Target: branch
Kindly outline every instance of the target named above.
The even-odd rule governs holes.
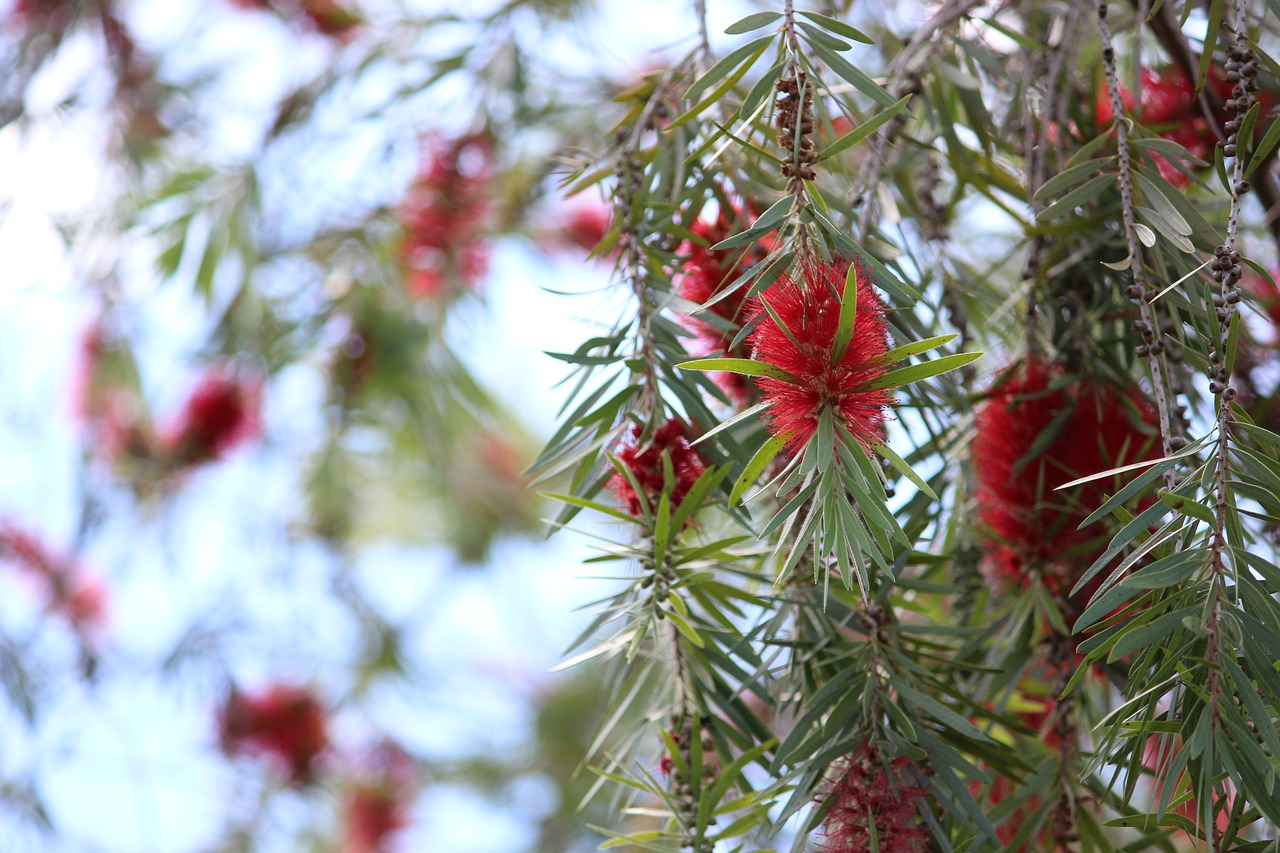
[[[1164,347],[1158,336],[1160,326],[1152,302],[1159,291],[1148,288],[1141,260],[1140,244],[1137,236],[1133,197],[1133,178],[1125,110],[1119,87],[1112,36],[1108,21],[1106,0],[1097,0],[1096,11],[1103,47],[1102,53],[1117,139],[1119,180],[1124,232],[1133,283],[1126,292],[1139,305],[1144,339],[1149,342],[1140,347],[1147,357],[1158,414],[1163,455],[1167,457],[1185,445],[1185,439],[1172,433],[1169,399],[1170,393],[1164,360]],[[1171,490],[1175,487],[1175,473],[1171,467],[1164,475],[1165,487]]]

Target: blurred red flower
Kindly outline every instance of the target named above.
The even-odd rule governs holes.
[[[257,436],[260,429],[260,389],[258,385],[235,375],[225,368],[215,367],[206,373],[198,382],[176,418],[161,434],[159,443],[162,451],[169,455],[178,468],[192,467],[222,458],[232,450]]]
[[[35,534],[11,522],[0,523],[0,561],[7,561],[25,572],[28,578],[36,583],[48,600],[47,611],[61,617],[81,635],[97,634],[105,626],[109,602],[107,587],[103,578],[85,571],[72,557],[58,554]]]
[[[885,408],[894,402],[889,390],[869,390],[865,386],[889,371],[884,359],[889,347],[888,327],[882,303],[873,291],[868,277],[860,267],[856,272],[857,310],[851,341],[838,363],[832,358],[849,264],[843,260],[832,263],[811,261],[804,264],[800,277],[785,273],[763,296],[778,319],[761,310],[759,324],[750,336],[755,359],[775,366],[795,376],[795,381],[769,378],[756,379],[770,408],[767,416],[770,433],[788,438],[788,447],[802,447],[816,432],[821,412],[830,408],[837,422],[865,449],[884,438]]]
[[[328,747],[327,715],[323,705],[308,688],[281,684],[273,684],[257,694],[244,693],[233,686],[217,715],[218,736],[221,749],[229,757],[245,755],[267,757],[293,785],[306,785],[312,781],[314,760]]]
[[[699,453],[689,445],[687,426],[678,419],[673,418],[653,433],[648,443],[642,446],[639,442],[643,431],[639,425],[633,426],[631,440],[623,443],[616,455],[632,473],[644,492],[643,498],[650,511],[656,509],[660,497],[666,487],[663,457],[669,455],[675,480],[670,485],[670,503],[673,511],[683,501],[691,487],[705,471],[705,466]],[[619,473],[615,473],[610,482],[610,487],[634,517],[643,517],[641,497],[629,481]]]
[[[558,224],[551,233],[557,243],[589,252],[595,249],[608,233],[611,225],[612,207],[597,198],[591,199],[579,197],[568,202],[559,213],[554,215],[558,220]]]
[[[1131,92],[1121,89],[1121,102],[1140,124],[1185,148],[1191,155],[1202,160],[1211,160],[1218,138],[1214,129],[1204,117],[1198,103],[1194,85],[1175,68],[1171,66],[1158,71],[1142,69],[1140,93],[1136,99]],[[1154,159],[1161,176],[1172,185],[1183,188],[1190,179],[1164,156],[1153,152]],[[1104,86],[1097,98],[1096,110],[1099,126],[1105,125],[1113,120],[1114,115],[1110,98]],[[1208,84],[1222,100],[1230,97],[1232,86],[1214,68],[1209,75]],[[1229,115],[1219,109],[1216,119],[1220,128],[1228,119]]]
[[[1018,588],[1038,577],[1055,596],[1066,597],[1082,571],[1101,550],[1098,528],[1075,529],[1116,488],[1112,479],[1094,481],[1065,492],[1054,491],[1064,483],[1118,466],[1159,457],[1158,439],[1153,435],[1156,413],[1136,390],[1123,391],[1086,380],[1068,381],[1033,354],[1002,373],[976,414],[972,456],[976,477],[977,516],[989,572]],[[1057,433],[1042,447],[1044,433],[1051,428]]]
[[[344,833],[340,853],[385,853],[392,836],[409,824],[409,809],[417,795],[420,778],[417,763],[397,744],[385,739],[368,753],[358,773],[358,778],[349,785],[344,795]]]
[[[744,219],[742,210],[721,210],[715,219],[701,218],[690,229],[697,239],[683,241],[676,253],[684,259],[673,281],[680,296],[698,305],[707,304],[769,252],[774,236],[768,235],[753,246],[717,251],[710,248],[745,227],[738,224]],[[748,286],[741,286],[706,309],[725,324],[716,326],[699,316],[685,318],[684,325],[695,335],[688,349],[692,355],[707,357],[748,357],[745,344],[734,351],[731,345],[739,330],[750,314],[747,296]],[[740,406],[749,401],[755,389],[746,376],[722,371],[713,373],[713,379]]]
[[[484,239],[490,228],[494,171],[492,140],[485,133],[476,133],[452,139],[433,134],[423,138],[420,170],[399,209],[404,234],[400,250],[408,275],[406,287],[411,295],[424,298],[442,298],[452,281],[466,288],[473,288],[486,271],[489,251]]]

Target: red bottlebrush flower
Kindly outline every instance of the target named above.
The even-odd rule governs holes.
[[[670,503],[673,511],[683,501],[691,487],[705,471],[705,465],[699,453],[690,446],[686,425],[674,417],[655,432],[646,446],[638,444],[643,431],[639,424],[632,428],[632,440],[623,444],[617,451],[617,456],[630,470],[644,491],[643,499],[650,510],[655,510],[665,487],[663,456],[669,454],[674,477],[670,492]],[[616,472],[610,482],[611,489],[624,502],[629,513],[638,518],[643,516],[641,498],[628,480]]]
[[[102,578],[82,570],[61,579],[55,586],[49,609],[63,618],[81,634],[97,634],[104,628],[109,610],[109,599],[108,590]]]
[[[307,785],[313,777],[313,763],[328,745],[326,712],[322,704],[308,688],[276,684],[257,694],[246,694],[233,687],[217,717],[219,744],[228,758],[243,755],[268,757],[291,784]]]
[[[56,555],[38,536],[11,523],[7,522],[0,526],[0,558],[11,562],[37,576],[48,576],[63,571],[66,560]]]
[[[581,199],[570,202],[559,215],[560,222],[553,232],[554,242],[564,246],[577,248],[587,252],[593,251],[609,232],[612,214],[612,208],[598,199],[592,200]]]
[[[930,834],[920,821],[917,802],[925,797],[925,791],[913,782],[912,761],[904,756],[886,760],[875,747],[866,744],[836,765],[836,772],[818,792],[817,799],[830,805],[822,827],[818,849],[825,851],[870,851],[871,824],[873,820],[879,850],[883,853],[921,853],[926,850]]]
[[[1096,530],[1075,528],[1116,489],[1111,481],[1093,481],[1066,492],[1055,491],[1058,486],[1078,478],[1137,461],[1159,458],[1157,440],[1134,419],[1151,429],[1157,419],[1153,410],[1133,389],[1126,392],[1080,380],[1058,389],[1050,387],[1058,376],[1032,355],[1020,365],[1006,371],[977,411],[972,456],[977,480],[976,499],[988,571],[1016,586],[1027,585],[1038,576],[1057,597],[1067,597],[1079,574],[1099,552]],[[1052,425],[1058,430],[1056,437],[1032,459],[1026,459],[1043,432]]]
[[[96,633],[104,626],[108,607],[107,589],[102,579],[83,570],[70,557],[58,555],[36,535],[11,523],[5,523],[0,528],[0,559],[10,562],[23,569],[42,590],[48,599],[47,610],[62,617],[68,624],[82,634]]]
[[[833,363],[833,351],[849,263],[841,261],[833,263],[807,262],[800,277],[784,273],[764,296],[782,324],[762,310],[760,323],[750,337],[755,359],[778,367],[796,377],[796,382],[762,377],[756,381],[770,405],[767,426],[773,435],[788,436],[788,448],[800,447],[815,434],[823,408],[831,407],[836,419],[864,449],[884,439],[884,409],[894,401],[889,390],[868,390],[865,386],[889,371],[883,359],[888,351],[888,328],[883,306],[861,267],[856,271],[857,313],[851,340],[839,363]]]
[[[683,265],[674,279],[679,296],[703,306],[729,285],[770,250],[774,238],[767,236],[754,246],[727,250],[714,250],[710,248],[736,232],[735,219],[742,219],[740,210],[732,216],[722,209],[715,220],[699,219],[690,230],[700,239],[684,241],[677,252],[684,259]],[[708,357],[746,357],[745,346],[734,352],[731,345],[741,325],[749,316],[746,286],[715,302],[708,310],[728,326],[717,326],[698,317],[688,317],[684,324],[695,336],[689,348],[692,355]],[[744,375],[716,371],[712,379],[741,406],[752,397],[753,387]]]
[[[258,435],[260,424],[260,390],[256,385],[233,375],[224,369],[216,367],[201,378],[176,419],[161,435],[160,443],[164,452],[170,455],[179,467],[195,466],[221,458],[236,447]]]
[[[344,830],[341,853],[385,853],[392,836],[409,824],[408,810],[417,793],[420,780],[417,764],[400,746],[390,741],[383,741],[366,757],[358,779],[350,785],[344,796]]]
[[[400,217],[404,233],[400,249],[408,274],[406,288],[414,296],[425,298],[442,297],[451,281],[468,288],[474,287],[487,269],[488,247],[483,241],[490,226],[493,175],[492,142],[486,134],[472,134],[456,139],[448,140],[438,136],[425,137],[422,144],[422,165],[401,206]]]
[[[1123,105],[1143,125],[1185,148],[1191,155],[1203,160],[1210,159],[1218,140],[1215,130],[1204,117],[1197,100],[1194,85],[1172,66],[1158,72],[1150,69],[1142,70],[1141,90],[1137,98],[1122,88],[1121,97]],[[1162,155],[1153,154],[1160,175],[1172,185],[1183,188],[1189,181],[1188,177]],[[1100,126],[1114,119],[1111,101],[1104,86],[1097,99],[1097,116]],[[1219,75],[1215,68],[1209,75],[1208,84],[1221,100],[1230,97],[1232,85]],[[1230,117],[1220,109],[1215,119],[1220,127]]]

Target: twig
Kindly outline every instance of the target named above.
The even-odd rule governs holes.
[[[1118,155],[1118,180],[1121,199],[1124,234],[1130,262],[1129,267],[1133,282],[1126,293],[1139,304],[1144,335],[1150,342],[1143,345],[1152,377],[1153,392],[1158,412],[1163,455],[1167,457],[1186,443],[1179,435],[1176,440],[1172,432],[1169,400],[1170,390],[1167,383],[1163,344],[1157,337],[1160,327],[1151,301],[1159,292],[1148,287],[1145,279],[1136,227],[1133,196],[1133,177],[1125,112],[1117,76],[1112,34],[1107,18],[1107,0],[1096,0],[1097,19],[1103,46],[1102,52],[1117,141]],[[1165,487],[1171,490],[1175,487],[1175,472],[1171,466],[1164,474]]]

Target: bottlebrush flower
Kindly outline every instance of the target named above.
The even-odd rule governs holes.
[[[58,614],[79,633],[91,635],[100,633],[105,626],[109,609],[109,598],[108,589],[103,579],[97,575],[80,570],[59,579],[53,590],[49,605],[49,611]]]
[[[1142,69],[1140,93],[1136,99],[1128,90],[1121,89],[1121,102],[1140,124],[1185,148],[1191,155],[1202,160],[1210,160],[1218,139],[1216,132],[1205,119],[1198,103],[1194,85],[1174,67],[1168,67],[1158,72],[1150,69]],[[1160,175],[1172,185],[1183,188],[1189,181],[1188,177],[1163,156],[1152,153]],[[1104,86],[1097,99],[1097,118],[1100,126],[1111,122],[1114,117],[1111,100]],[[1214,70],[1209,76],[1208,84],[1221,100],[1230,97],[1232,86]],[[1229,117],[1220,109],[1216,124],[1223,125]]]
[[[12,523],[4,523],[0,528],[0,560],[8,561],[24,571],[41,589],[48,601],[47,610],[61,617],[80,634],[93,634],[101,630],[105,624],[108,608],[107,587],[101,578],[85,571],[72,558],[58,554],[36,535]]]
[[[213,368],[200,379],[175,420],[160,435],[160,446],[177,467],[192,467],[221,458],[235,448],[256,436],[260,427],[260,390],[255,384],[234,375],[223,368]]]
[[[830,408],[836,419],[864,449],[884,438],[885,408],[894,402],[889,390],[868,390],[865,385],[883,376],[889,368],[883,360],[889,348],[888,328],[882,303],[873,292],[867,275],[859,268],[856,273],[857,313],[851,340],[839,363],[832,362],[848,265],[844,260],[831,263],[812,261],[805,264],[800,277],[784,273],[763,297],[783,324],[762,310],[759,324],[750,336],[754,359],[773,365],[795,376],[795,381],[760,377],[756,381],[770,407],[767,426],[773,435],[788,437],[788,448],[800,447],[815,435],[822,410]]]
[[[1025,586],[1037,577],[1059,598],[1067,596],[1080,574],[1099,553],[1096,529],[1077,530],[1078,525],[1116,489],[1111,481],[1098,480],[1061,493],[1054,490],[1068,481],[1123,465],[1160,456],[1156,438],[1151,434],[1157,415],[1134,389],[1126,392],[1080,379],[1058,388],[1060,375],[1031,354],[1022,364],[1006,370],[976,414],[972,456],[977,482],[975,499],[988,572],[1015,586]],[[1024,461],[1043,432],[1053,425],[1058,435],[1032,459]]]
[[[684,499],[693,485],[705,471],[705,465],[699,453],[690,446],[686,425],[674,417],[652,434],[648,444],[641,446],[639,442],[643,431],[640,425],[633,426],[631,441],[623,443],[616,453],[620,461],[628,467],[644,491],[643,499],[650,510],[655,510],[666,485],[663,460],[663,455],[669,455],[674,476],[670,491],[670,504],[673,511]],[[628,479],[616,472],[610,482],[610,486],[619,499],[625,503],[628,513],[637,518],[643,517],[641,498]]]
[[[488,268],[488,248],[483,240],[489,229],[493,185],[493,158],[492,143],[488,135],[477,133],[450,140],[434,134],[423,138],[421,167],[401,206],[400,217],[404,233],[400,250],[408,275],[406,287],[411,295],[424,298],[437,298],[444,295],[449,284],[454,281],[467,288],[473,288]]]
[[[831,805],[822,826],[818,849],[825,851],[870,851],[871,825],[873,821],[879,850],[883,853],[921,853],[926,850],[930,833],[920,822],[917,802],[925,796],[924,790],[913,783],[912,761],[903,755],[886,761],[875,747],[865,743],[854,753],[835,765],[836,772],[818,792],[817,799]]]
[[[400,746],[390,741],[383,741],[366,756],[358,778],[348,788],[344,796],[344,826],[341,853],[385,853],[392,836],[409,824],[408,810],[417,794],[419,775],[416,763]]]
[[[256,694],[247,694],[233,687],[217,715],[218,737],[221,749],[228,757],[243,756],[264,756],[278,768],[291,784],[307,785],[313,777],[313,763],[328,746],[327,721],[324,707],[308,688],[275,684]]]
[[[552,243],[575,248],[588,252],[593,251],[609,232],[612,214],[611,207],[598,199],[576,199],[566,204],[562,211],[554,216],[560,221],[550,235]]]
[[[743,219],[739,210],[731,217],[722,209],[716,219],[700,218],[690,229],[698,239],[684,241],[676,253],[685,259],[673,280],[681,297],[699,305],[706,304],[768,252],[773,242],[773,236],[767,236],[752,247],[716,251],[710,248],[738,231],[735,220]],[[741,325],[749,315],[747,289],[744,285],[706,309],[727,323],[728,327],[719,327],[697,317],[687,317],[684,325],[695,335],[689,347],[690,354],[707,357],[746,357],[745,347],[732,352],[731,345]],[[716,371],[711,378],[741,406],[752,397],[753,387],[744,375]]]

